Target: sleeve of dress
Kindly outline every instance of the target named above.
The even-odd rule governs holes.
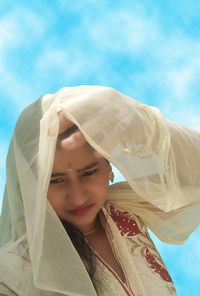
[[[61,108],[65,111],[67,117],[71,119],[78,126],[89,143],[106,158],[110,161],[119,169],[126,179],[128,183],[126,190],[122,189],[121,206],[125,205],[135,213],[141,216],[147,226],[150,227],[161,240],[171,243],[182,243],[199,224],[200,218],[200,133],[164,118],[162,114],[157,108],[147,106],[110,88],[99,87],[90,91],[86,94],[71,99],[64,103]],[[112,192],[112,196],[121,190],[118,185],[116,191],[114,186]]]

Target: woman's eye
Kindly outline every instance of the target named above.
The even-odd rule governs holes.
[[[59,178],[55,179],[52,179],[50,182],[50,184],[57,184],[63,182],[63,179]]]
[[[95,170],[88,171],[83,173],[82,176],[83,177],[89,176],[94,174],[99,170],[97,169],[93,169]]]

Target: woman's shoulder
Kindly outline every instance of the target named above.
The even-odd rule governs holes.
[[[127,228],[128,230],[132,229],[133,233],[146,233],[147,231],[146,225],[145,224],[142,219],[127,208],[124,206],[117,203],[116,204],[114,203],[106,202],[104,206],[104,208],[106,211],[106,212],[112,219],[119,229],[121,231],[123,230],[124,232]]]
[[[18,294],[17,294],[4,283],[5,282],[0,281],[0,296],[18,296]]]
[[[30,261],[27,255],[23,253],[19,246],[16,248],[11,249],[0,252],[0,296],[16,296],[21,295],[19,296],[26,295],[39,295],[35,291],[33,284],[33,275],[31,266]]]

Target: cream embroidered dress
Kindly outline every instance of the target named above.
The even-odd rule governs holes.
[[[162,240],[168,243],[182,244],[198,226],[200,221],[200,133],[165,119],[157,108],[149,107],[110,88],[98,86],[79,86],[81,87],[64,88],[54,94],[45,95],[26,109],[19,118],[9,149],[7,160],[7,177],[0,223],[0,295],[40,296],[55,295],[85,296],[104,295],[133,295],[137,296],[176,295],[172,281],[146,230],[146,225]],[[72,244],[59,219],[47,199],[47,193],[54,157],[59,125],[58,113],[62,110],[77,125],[90,145],[117,167],[129,183],[119,183],[110,187],[108,201],[100,214],[105,216],[107,221],[105,228],[115,255],[123,268],[126,278],[126,283],[121,283],[114,273],[101,259],[96,256],[97,268],[93,285],[83,263]]]
[[[115,208],[113,204],[106,203],[102,210],[106,220],[105,229],[117,261],[119,262],[124,272],[126,279],[124,283],[120,280],[116,273],[112,270],[100,256],[96,253],[96,262],[97,268],[94,282],[98,295],[104,296],[105,295],[109,296],[113,295],[118,296],[128,295],[132,296],[137,295],[177,295],[171,278],[161,258],[152,241],[144,224],[140,218],[122,209]]]

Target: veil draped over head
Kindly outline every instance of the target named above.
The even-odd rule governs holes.
[[[59,113],[62,109],[67,117],[77,125],[89,144],[119,169],[128,182],[116,183],[110,187],[108,199],[110,203],[116,204],[141,217],[145,224],[163,241],[178,244],[183,243],[200,222],[200,133],[165,119],[157,108],[147,106],[111,88],[98,86],[81,86],[79,87],[66,87],[54,94],[48,94],[43,96],[24,111],[18,120],[10,146],[7,158],[7,178],[4,195],[2,213],[0,219],[0,279],[20,295],[83,295],[92,296],[96,294],[91,281],[81,260],[56,214],[47,199],[47,193],[54,157],[59,126]]]

